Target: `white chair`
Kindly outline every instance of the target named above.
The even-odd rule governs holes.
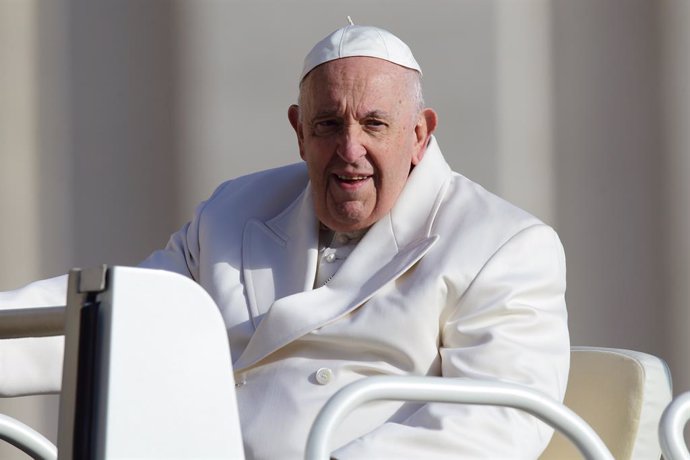
[[[669,460],[690,460],[690,454],[684,439],[684,429],[690,417],[690,392],[685,392],[675,398],[668,406],[663,413],[659,427],[659,439],[664,459]]]
[[[671,377],[666,363],[656,356],[631,350],[593,347],[573,347],[571,354],[571,369],[564,404],[582,417],[599,435],[617,460],[639,460],[660,459],[661,453],[657,432],[662,412],[671,400]],[[540,459],[566,460],[580,458],[578,452],[557,432]]]

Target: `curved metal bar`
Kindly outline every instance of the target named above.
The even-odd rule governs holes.
[[[659,440],[664,459],[669,460],[690,460],[690,454],[684,439],[684,428],[690,418],[690,392],[686,392],[676,397],[665,409],[660,420],[659,427]]]
[[[587,460],[613,460],[613,456],[601,439],[588,424],[566,406],[531,389],[520,385],[509,383],[435,377],[376,376],[357,381],[342,388],[323,407],[312,426],[307,442],[305,459],[310,460],[319,460],[328,459],[330,455],[328,441],[337,426],[355,407],[373,400],[393,400],[427,402],[443,402],[505,406],[523,410],[531,414],[565,434],[577,447]]]
[[[10,443],[35,459],[42,460],[57,460],[57,448],[49,440],[33,429],[26,425],[6,415],[0,414],[0,438]]]

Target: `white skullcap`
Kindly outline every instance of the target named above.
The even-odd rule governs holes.
[[[404,67],[418,71],[421,75],[421,69],[408,46],[400,39],[386,30],[371,26],[363,26],[350,24],[333,32],[315,45],[305,58],[303,69],[300,78],[300,83],[308,73],[317,66],[330,61],[347,57],[362,56],[380,58]]]

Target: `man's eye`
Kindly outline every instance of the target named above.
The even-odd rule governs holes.
[[[374,119],[368,119],[370,120],[366,120],[365,125],[370,128],[374,129],[378,129],[382,128],[386,126],[386,123],[380,120]]]
[[[323,135],[332,133],[336,131],[339,127],[339,123],[335,120],[322,120],[314,123],[314,133],[317,135]]]

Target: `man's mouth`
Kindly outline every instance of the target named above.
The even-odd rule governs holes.
[[[341,175],[335,174],[336,178],[340,181],[350,183],[354,183],[368,179],[371,176],[361,175]]]

